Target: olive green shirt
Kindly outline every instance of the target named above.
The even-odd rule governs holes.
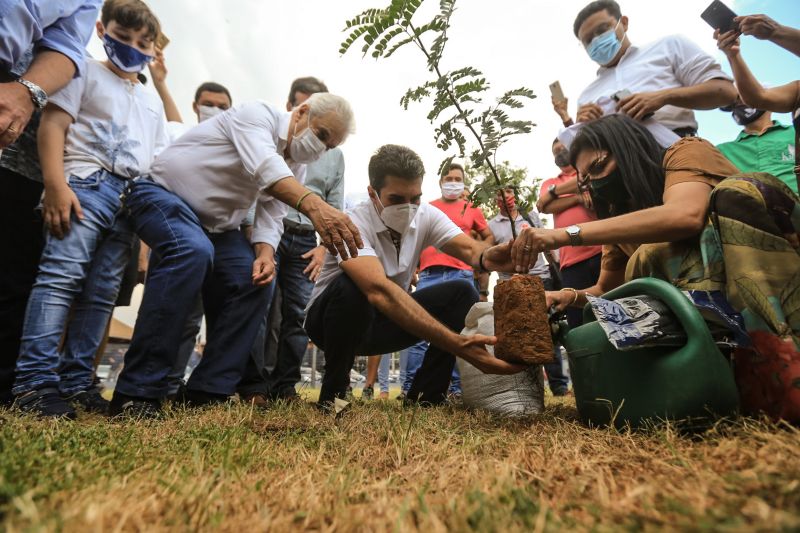
[[[795,132],[793,127],[781,124],[773,120],[773,125],[760,135],[747,133],[743,130],[734,141],[718,144],[718,148],[741,172],[765,172],[773,175],[782,181],[794,191],[798,192],[796,178],[794,172],[795,150]]]

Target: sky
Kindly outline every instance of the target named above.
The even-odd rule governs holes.
[[[406,48],[388,59],[375,60],[354,49],[344,56],[338,53],[346,20],[367,8],[388,5],[388,0],[305,1],[247,0],[149,0],[171,42],[165,52],[169,74],[167,82],[186,122],[193,123],[196,119],[190,107],[196,87],[204,81],[216,81],[230,88],[235,103],[261,99],[284,107],[293,78],[310,75],[323,79],[331,91],[348,99],[356,112],[357,130],[342,147],[346,160],[345,191],[350,195],[366,192],[368,181],[366,169],[370,156],[379,146],[390,143],[407,145],[419,153],[428,170],[423,185],[423,200],[432,200],[440,196],[436,173],[445,154],[436,147],[431,124],[426,119],[428,104],[414,104],[405,112],[398,102],[407,89],[427,81],[424,57],[414,48]],[[448,70],[471,66],[482,70],[492,85],[487,101],[510,89],[525,86],[532,89],[538,97],[515,116],[537,123],[532,133],[514,139],[500,149],[496,159],[529,169],[529,177],[547,178],[557,174],[549,148],[561,124],[550,103],[549,83],[559,80],[575,116],[577,95],[595,78],[597,68],[572,33],[573,19],[588,0],[458,0],[442,65]],[[629,18],[628,35],[634,44],[643,44],[670,34],[683,33],[716,58],[729,73],[727,61],[717,49],[712,30],[699,16],[707,4],[705,0],[672,0],[667,3],[648,0],[623,0],[620,7]],[[744,57],[758,78],[765,84],[779,85],[800,77],[800,59],[772,44],[745,37],[742,45]],[[725,0],[738,14],[765,13],[782,23],[800,28],[799,0]],[[716,143],[734,139],[739,130],[729,115],[716,110],[697,113],[701,135]],[[94,57],[105,57],[100,42],[95,36],[88,47]],[[426,0],[425,9],[438,8],[436,0]]]

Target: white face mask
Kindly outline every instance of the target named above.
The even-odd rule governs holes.
[[[455,200],[459,199],[465,188],[464,182],[446,182],[441,185],[443,199],[451,200]]]
[[[318,160],[327,149],[327,147],[314,133],[310,127],[310,111],[308,117],[308,126],[298,135],[296,135],[297,125],[296,123],[295,130],[290,146],[290,152],[291,158],[295,163],[307,164]]]
[[[203,122],[216,116],[224,111],[224,110],[216,106],[198,105],[198,116],[199,122]]]
[[[385,225],[389,228],[395,231],[401,235],[405,234],[416,216],[420,205],[407,203],[407,204],[392,205],[385,208],[376,193],[375,197],[380,207],[379,216]]]

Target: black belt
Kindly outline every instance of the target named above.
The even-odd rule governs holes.
[[[304,229],[300,227],[296,226],[292,226],[284,223],[284,231],[290,234],[300,236],[310,236],[316,233],[314,229]]]
[[[457,270],[463,270],[454,267],[439,265],[434,266],[430,266],[423,270],[423,272],[436,273]]]

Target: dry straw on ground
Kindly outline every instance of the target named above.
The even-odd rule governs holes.
[[[163,421],[120,423],[90,417],[75,423],[47,423],[0,411],[0,511],[3,530],[122,531],[281,531],[305,529],[331,531],[442,531],[446,530],[519,531],[654,529],[792,530],[800,528],[800,434],[795,428],[746,419],[722,425],[700,437],[681,436],[666,424],[638,433],[586,428],[575,422],[574,403],[552,400],[545,414],[532,420],[506,421],[452,407],[422,410],[402,409],[395,401],[358,404],[338,420],[318,413],[311,405],[283,405],[261,412],[239,404],[202,411],[174,411]]]

